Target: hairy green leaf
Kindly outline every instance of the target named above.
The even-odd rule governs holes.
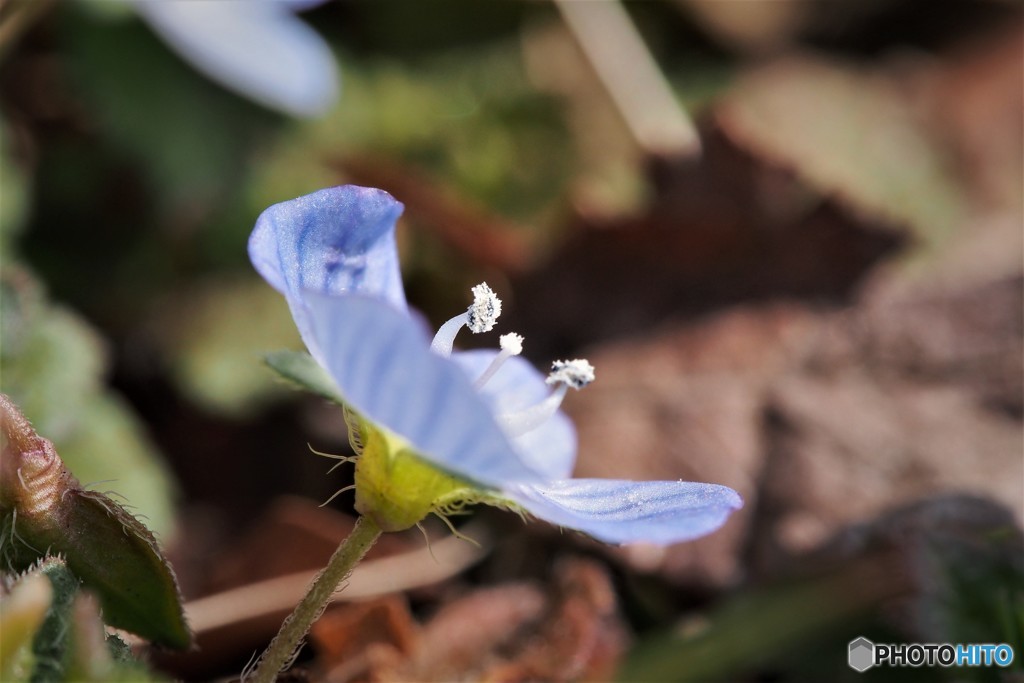
[[[99,492],[85,490],[65,467],[52,443],[38,436],[20,411],[6,396],[0,393],[0,411],[3,445],[0,455],[0,559],[9,571],[23,570],[48,555],[61,555],[74,575],[98,594],[107,623],[161,644],[179,648],[189,647],[192,637],[185,621],[176,580],[150,531],[112,499]]]

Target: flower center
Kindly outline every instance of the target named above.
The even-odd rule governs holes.
[[[569,387],[579,390],[595,379],[594,367],[584,358],[564,361],[555,361],[545,383],[556,387],[546,398],[533,405],[520,410],[495,416],[509,438],[518,437],[539,427],[552,417],[559,409]],[[501,301],[485,282],[472,288],[473,303],[466,312],[454,317],[443,324],[436,334],[431,344],[431,350],[447,358],[451,355],[455,337],[463,327],[468,327],[472,333],[491,331],[501,311]],[[522,352],[523,337],[515,333],[508,333],[499,338],[500,351],[490,364],[473,383],[478,392],[498,371],[507,359]]]

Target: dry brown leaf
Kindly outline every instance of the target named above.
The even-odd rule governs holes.
[[[783,59],[750,71],[714,109],[714,118],[732,141],[772,163],[789,169],[825,196],[835,196],[857,211],[912,228],[920,242],[938,244],[961,226],[966,214],[962,189],[939,145],[925,133],[927,118],[920,114],[913,99],[905,94],[905,85],[883,68],[865,69],[812,56]],[[929,74],[916,75],[919,81]]]
[[[310,640],[317,652],[317,669],[328,672],[324,678],[333,681],[351,680],[365,675],[372,661],[366,650],[383,648],[398,655],[407,655],[413,650],[418,634],[418,628],[409,611],[406,600],[402,596],[393,595],[367,602],[335,607],[327,610],[313,626],[310,633]]]

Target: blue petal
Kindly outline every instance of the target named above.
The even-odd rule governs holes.
[[[721,485],[690,482],[656,481],[640,482],[598,479],[576,479],[548,483],[542,486],[507,485],[503,492],[536,517],[564,527],[580,530],[595,538],[610,543],[646,542],[665,545],[694,539],[717,530],[733,511],[742,507],[742,500],[734,490]]]
[[[333,296],[306,293],[315,341],[324,354],[324,363],[348,403],[367,418],[408,440],[419,454],[449,472],[497,489],[508,482],[539,483],[544,479],[519,457],[495,420],[489,408],[457,365],[429,351],[429,342],[411,317],[381,300],[357,295]]]
[[[303,340],[310,352],[322,364],[326,363],[312,332],[305,292],[311,291],[323,294],[359,294],[379,298],[403,312],[406,308],[394,235],[395,224],[404,207],[389,194],[380,190],[349,185],[325,189],[296,199],[271,206],[260,215],[249,241],[249,256],[257,271],[276,289],[285,295]]]
[[[169,45],[198,70],[236,92],[268,107],[296,116],[317,116],[326,112],[338,98],[339,77],[332,51],[314,30],[291,14],[290,3],[270,0],[136,0],[136,6],[148,23]]]
[[[558,411],[552,418],[536,429],[512,440],[513,445],[523,460],[549,480],[570,478],[574,466],[577,449],[576,433],[571,421],[562,411]],[[485,384],[480,393],[490,406],[495,415],[518,411],[541,401],[549,395],[551,389],[545,383],[545,377],[523,358],[515,356],[506,360],[498,372]],[[471,382],[481,375],[499,352],[491,350],[474,350],[454,353],[452,357],[463,369]]]

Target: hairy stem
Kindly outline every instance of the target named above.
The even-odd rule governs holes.
[[[278,633],[258,661],[251,678],[243,674],[242,679],[254,683],[273,683],[280,672],[288,667],[313,623],[322,613],[341,582],[346,578],[378,538],[382,530],[370,517],[362,516],[357,521],[350,535],[337,549],[322,572],[315,578],[306,594],[289,617],[285,619]]]

